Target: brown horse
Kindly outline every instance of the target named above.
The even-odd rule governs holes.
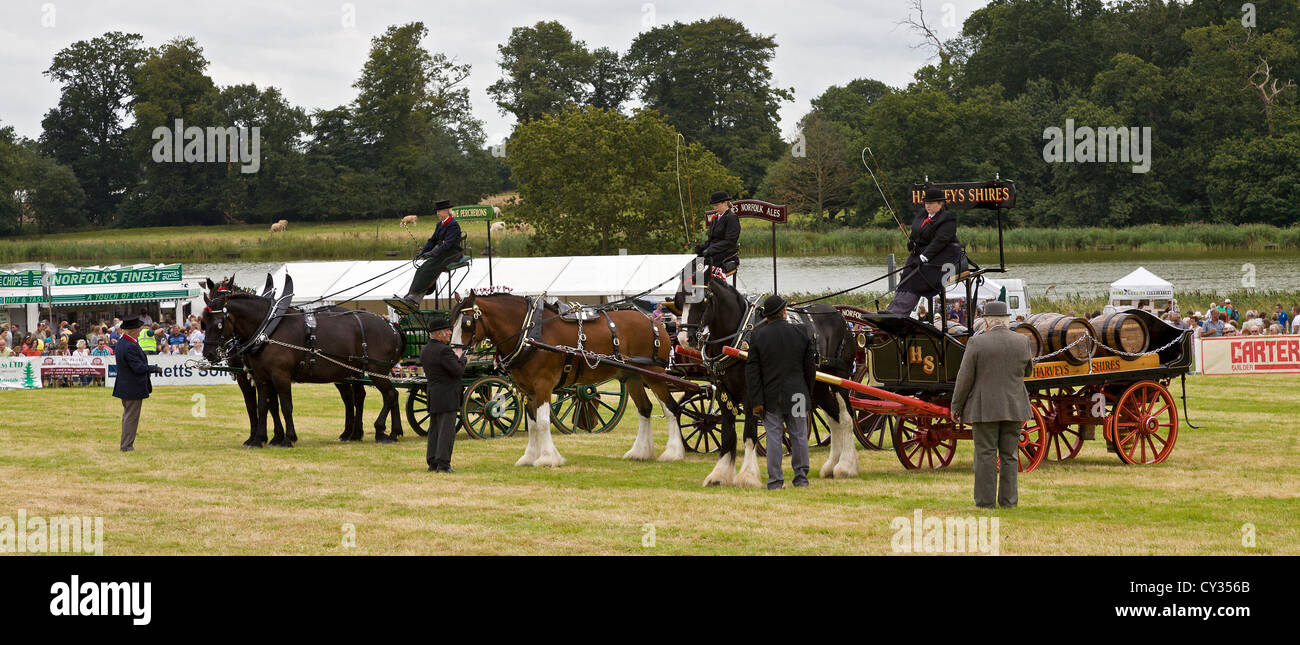
[[[362,376],[361,369],[369,373],[371,383],[380,391],[384,406],[374,424],[377,443],[392,443],[402,434],[398,393],[387,376],[400,357],[405,343],[401,333],[389,320],[365,311],[314,311],[317,324],[314,354],[299,348],[307,347],[311,344],[304,321],[305,311],[291,306],[267,341],[259,347],[238,353],[253,374],[258,396],[258,414],[256,435],[265,436],[266,420],[273,394],[277,396],[288,436],[295,436],[292,414],[291,382],[336,383],[346,378]],[[268,299],[252,294],[227,292],[210,301],[213,312],[225,314],[232,337],[242,344],[254,339],[274,304]],[[290,447],[292,442],[277,431],[270,445]],[[385,417],[391,415],[393,430],[390,436],[386,431]],[[359,424],[344,434],[359,435]]]
[[[565,462],[553,443],[550,432],[550,402],[553,391],[560,386],[599,383],[616,377],[623,383],[637,410],[639,422],[637,438],[624,459],[647,460],[654,458],[650,416],[653,408],[644,388],[649,387],[662,404],[670,428],[667,445],[659,461],[680,461],[686,454],[676,417],[678,409],[664,381],[606,364],[591,366],[585,359],[532,347],[523,342],[531,335],[543,344],[576,348],[579,344],[579,323],[561,320],[557,309],[548,305],[537,312],[535,300],[504,293],[469,295],[454,307],[452,346],[470,347],[489,339],[526,400],[525,412],[528,430],[528,447],[515,466],[558,467]],[[637,310],[611,310],[582,325],[584,350],[610,357],[617,352],[623,360],[643,369],[664,373],[671,345],[666,329]],[[620,342],[614,345],[615,334]]]

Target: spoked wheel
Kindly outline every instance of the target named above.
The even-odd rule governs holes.
[[[1076,390],[1068,388],[1048,393],[1035,393],[1032,402],[1035,412],[1041,415],[1046,425],[1047,441],[1045,459],[1060,461],[1071,459],[1077,456],[1082,447],[1084,438],[1081,429],[1068,425],[1065,419],[1069,412],[1070,403],[1065,397],[1077,395]]]
[[[1141,381],[1130,386],[1120,397],[1107,421],[1110,427],[1110,436],[1116,447],[1116,451],[1121,460],[1129,464],[1157,464],[1165,460],[1171,452],[1176,441],[1178,425],[1177,409],[1171,393],[1161,384],[1151,381]]]
[[[579,431],[594,433],[603,433],[613,429],[622,417],[627,403],[627,396],[624,382],[613,379],[602,383],[562,387],[555,391],[556,397],[552,405],[552,421],[562,434],[573,434]]]
[[[1037,408],[1032,407],[1034,419],[1026,422],[1022,426],[1018,443],[1018,468],[1020,472],[1029,472],[1038,467],[1046,456],[1049,435],[1044,418]]]
[[[948,466],[954,457],[957,439],[949,434],[954,428],[952,421],[931,417],[898,417],[892,428],[892,439],[895,451],[901,463],[908,469],[918,469],[922,468],[939,469]]]
[[[708,390],[697,390],[684,393],[678,403],[678,421],[686,449],[692,452],[708,453],[715,452],[720,448],[721,436],[720,428],[721,414],[716,402]]]
[[[431,415],[428,410],[427,392],[424,387],[416,387],[408,390],[406,405],[406,415],[408,424],[419,437],[427,436],[429,419]]]
[[[494,376],[487,376],[477,380],[467,387],[463,396],[461,408],[461,423],[470,437],[477,439],[489,439],[510,436],[519,428],[524,417],[522,399],[510,380]]]
[[[883,450],[888,436],[892,433],[893,417],[856,409],[852,411],[854,416],[854,433],[858,441],[866,450]]]

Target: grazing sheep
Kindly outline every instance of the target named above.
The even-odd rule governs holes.
[[[283,232],[287,229],[287,220],[280,220],[271,225],[270,229],[270,233]]]
[[[417,224],[418,219],[418,215],[409,215],[402,218],[399,224],[404,227],[413,226]]]
[[[504,231],[506,228],[506,224],[501,221],[494,221],[491,225],[491,231],[494,233],[498,233]]]

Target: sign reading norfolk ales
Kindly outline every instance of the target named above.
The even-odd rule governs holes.
[[[920,206],[923,202],[924,191],[928,188],[938,188],[944,190],[946,203],[950,208],[971,208],[994,209],[1015,207],[1016,187],[1014,181],[1001,179],[981,182],[936,183],[926,184],[913,184],[910,193],[910,201],[913,206]]]
[[[749,199],[731,201],[732,207],[738,217],[760,219],[776,223],[787,223],[787,206],[775,204],[759,200]]]

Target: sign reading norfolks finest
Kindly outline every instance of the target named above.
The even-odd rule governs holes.
[[[759,200],[746,199],[732,201],[732,207],[738,217],[760,219],[776,223],[787,223],[787,205],[779,205]]]
[[[994,209],[1015,207],[1016,187],[1012,180],[991,180],[993,181],[948,183],[913,184],[910,194],[911,205],[920,206],[923,202],[924,193],[927,188],[938,188],[944,190],[946,203],[951,208],[971,208]]]
[[[1300,337],[1292,335],[1274,336],[1250,336],[1202,338],[1198,340],[1198,360],[1201,364],[1201,373],[1212,375],[1300,373]]]

